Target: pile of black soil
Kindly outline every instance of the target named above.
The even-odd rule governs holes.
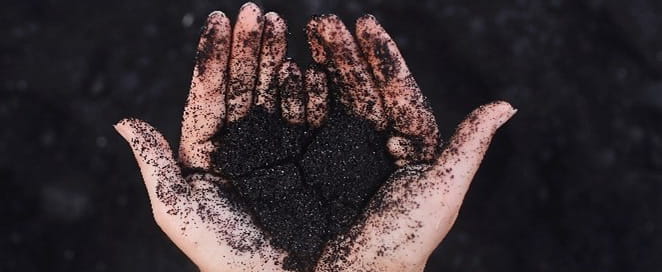
[[[303,126],[290,125],[283,121],[280,116],[270,113],[261,107],[254,107],[248,115],[236,122],[231,123],[221,131],[220,136],[215,138],[215,144],[219,147],[218,152],[213,158],[216,171],[232,179],[244,176],[258,169],[265,168],[288,162],[293,160],[300,155],[309,131]]]
[[[319,128],[314,129],[286,124],[277,113],[273,114],[259,107],[254,108],[246,117],[226,127],[215,139],[220,149],[214,159],[218,171],[232,181],[234,193],[239,194],[242,202],[253,214],[254,220],[268,235],[273,246],[287,251],[289,256],[285,259],[284,268],[292,270],[307,271],[314,266],[326,242],[341,233],[346,232],[379,188],[394,170],[394,163],[386,148],[387,132],[377,132],[371,123],[347,113],[343,108],[332,106],[326,123]]]

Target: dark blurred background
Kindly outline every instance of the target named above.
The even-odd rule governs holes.
[[[476,106],[497,99],[508,100],[520,111],[498,134],[474,182],[456,226],[430,260],[427,271],[661,271],[662,246],[662,2],[655,0],[597,0],[319,1],[257,1],[267,10],[274,10],[289,20],[291,35],[290,53],[302,66],[310,62],[302,29],[310,14],[337,13],[350,24],[363,13],[373,13],[397,41],[421,87],[432,103],[444,136],[448,137],[457,123]],[[233,18],[243,1],[44,1],[4,0],[0,15],[0,124],[0,271],[196,271],[194,267],[154,224],[139,172],[126,143],[110,127],[122,117],[133,116],[147,120],[161,130],[174,145],[178,141],[182,108],[188,90],[199,29],[208,13],[220,8]]]

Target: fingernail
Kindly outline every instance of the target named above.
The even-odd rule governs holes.
[[[130,138],[130,134],[128,125],[129,124],[127,123],[131,121],[127,118],[121,120],[120,121],[113,125],[114,128],[127,142]]]
[[[501,109],[496,109],[494,110],[501,111],[501,113],[498,118],[498,123],[497,127],[501,127],[504,124],[516,114],[518,110],[513,107],[510,103],[503,101],[496,101],[498,102],[494,102],[494,106],[499,108]]]
[[[278,13],[271,11],[267,13],[263,16],[267,19],[272,20],[278,20],[280,17]]]
[[[208,21],[212,20],[213,19],[217,19],[224,18],[227,16],[221,11],[212,11],[208,16]]]
[[[248,7],[251,7],[259,9],[259,8],[255,3],[251,2],[247,2],[243,4],[240,8],[240,10],[242,10]]]
[[[362,16],[356,21],[371,21],[376,23],[377,21],[376,17],[374,15],[370,14],[366,14]]]

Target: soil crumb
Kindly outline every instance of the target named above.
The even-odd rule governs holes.
[[[251,213],[257,223],[270,238],[270,242],[274,247],[286,250],[288,254],[282,268],[298,271],[309,271],[313,269],[326,243],[338,235],[347,231],[363,211],[370,199],[395,169],[394,162],[386,148],[388,132],[378,132],[372,123],[351,114],[343,108],[332,102],[327,120],[320,128],[311,129],[303,125],[296,126],[287,124],[278,113],[270,113],[259,106],[253,107],[247,116],[225,127],[214,139],[219,148],[214,157],[217,172],[231,181],[231,190]]]

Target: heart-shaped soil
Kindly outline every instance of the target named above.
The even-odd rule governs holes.
[[[259,107],[254,107],[246,117],[225,127],[214,139],[220,150],[214,156],[216,170],[233,182],[232,191],[240,196],[241,204],[249,210],[257,223],[268,235],[273,246],[288,251],[283,268],[305,272],[313,267],[326,243],[341,233],[346,232],[366,206],[370,199],[393,171],[395,166],[386,148],[387,132],[377,132],[371,123],[347,113],[343,108],[333,106],[323,127],[314,129],[286,124],[278,114],[272,114]]]

